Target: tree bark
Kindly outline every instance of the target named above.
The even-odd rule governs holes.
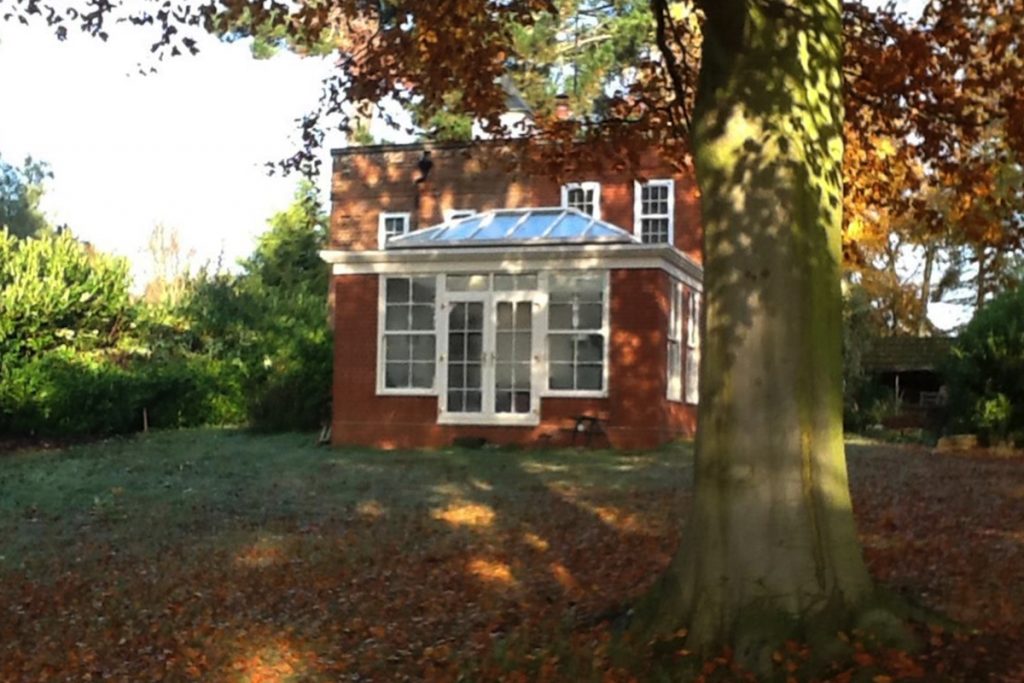
[[[936,247],[932,245],[927,245],[925,249],[922,286],[920,300],[920,317],[918,327],[918,336],[927,336],[930,332],[930,324],[928,319],[928,315],[931,292],[931,282],[936,252]]]
[[[706,15],[702,68],[694,120],[693,146],[702,202],[706,302],[693,510],[679,552],[665,575],[635,609],[634,627],[645,636],[667,635],[686,627],[688,649],[705,652],[720,644],[731,644],[742,661],[761,662],[781,640],[827,624],[833,635],[873,594],[856,534],[849,491],[842,433],[840,246],[842,187],[841,21],[839,0],[710,0],[702,5]]]

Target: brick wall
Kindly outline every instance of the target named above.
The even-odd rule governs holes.
[[[337,249],[365,250],[377,248],[378,218],[381,212],[409,212],[412,216],[412,230],[443,222],[445,209],[467,209],[478,210],[560,205],[561,183],[594,180],[601,183],[601,218],[632,232],[634,223],[634,174],[607,168],[566,173],[560,178],[526,174],[518,170],[508,147],[486,144],[471,146],[430,146],[433,166],[426,182],[415,182],[421,175],[417,166],[425,148],[421,145],[397,145],[337,150],[334,155],[332,186],[331,247]],[[675,182],[675,246],[693,258],[700,260],[700,240],[698,195],[693,177],[679,172],[650,153],[644,157],[636,173],[645,178],[673,178]]]
[[[335,276],[335,301],[334,411],[332,430],[334,443],[390,448],[435,447],[450,445],[455,437],[480,436],[493,443],[566,445],[570,440],[573,415],[594,414],[604,419],[611,446],[628,449],[651,448],[679,436],[693,434],[695,407],[666,401],[665,365],[669,278],[660,270],[614,270],[611,275],[611,327],[608,398],[600,399],[541,398],[541,423],[536,427],[492,427],[437,425],[438,397],[376,396],[378,276],[372,275]]]

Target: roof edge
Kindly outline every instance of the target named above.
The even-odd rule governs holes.
[[[523,144],[530,138],[524,137],[439,142],[427,141],[419,141],[407,143],[382,143],[370,145],[359,145],[344,147],[331,148],[330,153],[332,157],[338,157],[365,154],[375,154],[391,152],[435,150],[460,149],[482,146],[496,146],[519,145]]]
[[[468,272],[485,268],[517,270],[541,268],[570,269],[603,267],[614,268],[659,268],[685,281],[698,290],[702,290],[703,270],[701,264],[671,245],[663,244],[610,243],[592,244],[548,244],[522,247],[510,252],[507,246],[486,246],[459,248],[348,251],[344,250],[323,250],[319,252],[321,259],[332,266],[334,274],[396,274],[415,271],[420,272]]]

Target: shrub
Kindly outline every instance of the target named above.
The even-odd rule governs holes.
[[[976,429],[985,439],[1000,440],[1009,433],[1024,431],[1024,290],[1015,290],[1006,293],[988,303],[977,312],[955,344],[945,371],[949,380],[950,396],[950,413],[956,429]]]
[[[143,428],[145,410],[149,426],[156,428],[182,427],[243,422],[245,415],[245,394],[240,372],[215,361],[192,358],[163,359],[160,363],[144,358],[119,359],[107,354],[88,354],[62,349],[41,354],[20,365],[5,367],[0,378],[0,433],[16,435],[105,435],[135,432]]]

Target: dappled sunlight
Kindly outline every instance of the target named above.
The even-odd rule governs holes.
[[[547,487],[551,492],[563,500],[593,515],[606,525],[621,533],[640,534],[647,534],[658,533],[652,524],[639,513],[627,511],[612,505],[594,503],[584,498],[577,487],[557,483]]]
[[[655,463],[652,458],[642,457],[632,457],[630,458],[623,458],[621,462],[617,462],[609,465],[605,469],[618,472],[628,472],[652,467]]]
[[[248,568],[262,568],[281,563],[286,560],[286,541],[283,536],[271,535],[263,535],[254,543],[243,548],[239,552],[234,559],[237,566]]]
[[[453,526],[482,527],[492,527],[495,517],[495,512],[490,506],[478,503],[463,501],[456,501],[442,509],[436,509],[431,512],[434,519],[443,521]]]
[[[434,493],[441,497],[451,498],[456,499],[465,496],[468,492],[464,485],[449,482],[448,482],[432,486],[431,489]]]
[[[521,668],[532,652],[547,652],[553,635],[570,631],[584,649],[597,640],[606,616],[627,607],[667,566],[680,543],[681,524],[689,512],[692,466],[673,449],[628,456],[600,453],[421,454],[348,454],[343,459],[381,465],[381,475],[355,477],[342,466],[288,467],[289,496],[280,495],[283,472],[267,467],[270,449],[246,459],[227,456],[217,473],[223,493],[194,508],[177,505],[177,492],[164,489],[164,465],[128,483],[106,479],[123,466],[97,468],[96,491],[123,485],[123,513],[102,527],[83,530],[74,514],[62,514],[63,492],[48,500],[50,480],[21,475],[17,494],[4,491],[9,507],[0,506],[0,537],[15,537],[29,553],[0,561],[0,596],[9,608],[0,641],[0,681],[106,678],[111,680],[298,681],[501,680],[509,665]],[[1006,632],[1021,628],[1023,547],[1019,500],[1010,495],[1022,485],[1019,463],[945,457],[872,447],[867,458],[854,446],[851,458],[859,522],[871,571],[888,586],[976,626],[994,622]],[[557,464],[563,471],[528,473],[522,463]],[[601,680],[564,671],[550,681]],[[52,471],[56,461],[48,458],[25,472]],[[234,490],[252,490],[251,498],[233,500]],[[293,497],[290,491],[316,491],[316,496]],[[144,452],[137,466],[156,462]],[[22,513],[33,503],[39,506],[30,518]],[[532,670],[524,680],[545,680]]]
[[[583,589],[570,570],[563,564],[559,562],[552,562],[549,566],[549,570],[556,581],[569,595],[576,596],[582,593]]]
[[[356,508],[356,512],[363,517],[375,521],[387,515],[387,509],[378,500],[369,500],[360,502]]]
[[[250,683],[289,683],[304,680],[308,672],[307,660],[316,656],[311,653],[300,652],[293,643],[286,639],[280,638],[256,648],[235,660],[230,666],[234,673],[225,679],[235,681],[240,680]]]
[[[529,547],[538,552],[546,552],[550,547],[550,543],[545,539],[533,532],[525,532],[522,537],[523,542]]]
[[[530,474],[559,473],[567,472],[569,469],[569,465],[551,463],[547,463],[535,461],[523,461],[521,467],[524,471]]]
[[[518,585],[513,576],[511,567],[506,563],[499,561],[491,560],[480,558],[474,558],[469,561],[467,567],[468,571],[477,578],[485,582],[504,588],[512,588]]]
[[[471,478],[470,483],[473,487],[479,490],[491,492],[494,488],[493,485],[487,482],[477,478]]]
[[[589,509],[596,514],[601,521],[621,532],[638,533],[643,533],[649,531],[648,525],[644,522],[640,516],[634,513],[627,513],[620,509],[610,506],[591,506],[584,503],[583,506]]]

